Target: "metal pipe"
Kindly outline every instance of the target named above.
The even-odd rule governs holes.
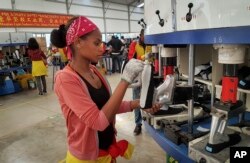
[[[162,60],[161,57],[162,59],[161,54],[161,48],[163,48],[163,46],[161,45],[157,47],[159,47],[159,72],[158,76],[161,77],[162,75]]]
[[[191,44],[189,46],[189,72],[188,85],[193,87],[194,83],[194,46],[195,45]],[[193,124],[194,112],[194,108],[193,110],[194,103],[193,99],[189,100],[188,101],[188,132],[192,134],[193,132]]]
[[[130,20],[131,22],[130,18],[131,20],[130,11],[130,7],[131,6],[127,5],[128,9],[128,30],[129,28],[128,32],[131,33],[131,25]]]
[[[103,15],[104,27],[105,41],[106,43],[107,41],[107,32],[106,21],[106,17],[105,4],[104,0],[102,0],[102,5]]]
[[[66,13],[69,14],[69,11],[70,9],[68,0],[65,1],[66,5]]]
[[[172,12],[172,30],[174,31],[178,30],[175,28],[177,27],[176,16],[176,0],[171,0]]]
[[[13,11],[17,10],[16,9],[16,5],[15,0],[11,0],[11,6]],[[17,28],[15,26],[15,32],[17,32]],[[11,37],[10,36],[10,38],[11,38]]]
[[[212,120],[210,130],[209,140],[208,143],[213,144],[215,144],[214,138],[216,133],[217,133],[218,126],[220,121],[220,117],[218,117],[218,116],[214,114],[213,116],[212,114]]]

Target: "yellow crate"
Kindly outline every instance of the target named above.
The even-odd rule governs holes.
[[[28,84],[27,80],[31,80],[29,79],[33,80],[33,76],[30,74],[26,74],[22,75],[18,75],[16,78],[22,89],[28,89]]]

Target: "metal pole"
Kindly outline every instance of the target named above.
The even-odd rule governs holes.
[[[13,11],[17,10],[16,9],[16,7],[15,0],[11,0],[11,6]],[[17,32],[17,28],[15,26],[15,32]]]
[[[174,31],[178,30],[175,28],[177,28],[176,15],[176,0],[171,0],[172,10],[172,23],[173,21],[172,26],[172,30]]]
[[[65,4],[66,2],[66,11],[68,15],[69,13],[69,4],[68,0],[66,0]]]
[[[128,33],[131,33],[131,28],[130,25],[131,27],[130,20],[130,6],[128,4],[128,29],[129,29]]]
[[[15,4],[15,0],[11,0],[12,11],[13,10],[17,9],[16,8]]]
[[[161,57],[162,59],[161,54],[161,50],[163,47],[163,45],[160,45],[158,46],[159,50],[159,72],[158,76],[161,77],[162,75],[162,64]]]
[[[107,41],[107,30],[106,27],[107,29],[106,24],[106,17],[105,4],[104,0],[102,0],[102,5],[103,13],[104,27],[105,41],[106,43]]]
[[[194,46],[195,45],[191,44],[189,46],[189,72],[188,85],[193,87],[194,83]],[[192,134],[193,132],[193,124],[194,112],[194,108],[193,110],[194,103],[193,98],[192,100],[188,100],[188,132]]]

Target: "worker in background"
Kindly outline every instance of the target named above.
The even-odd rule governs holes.
[[[107,46],[111,46],[111,53],[110,55],[112,59],[112,73],[119,72],[120,74],[121,70],[121,63],[122,65],[120,58],[120,57],[122,54],[123,46],[124,46],[120,39],[119,39],[114,36],[112,36],[110,41],[107,44]],[[115,66],[117,65],[118,67]]]
[[[45,76],[47,76],[47,68],[46,66],[47,62],[46,57],[43,51],[41,50],[37,41],[35,38],[30,38],[28,42],[28,54],[32,61],[32,76],[34,76],[36,80],[38,91],[39,89],[39,95],[44,95],[42,94],[47,93],[47,89]]]
[[[123,45],[126,45],[127,44],[127,40],[123,37],[125,36],[121,36],[121,43],[122,41]]]
[[[144,42],[144,30],[143,28],[140,32],[140,36],[138,41],[134,41],[130,44],[129,48],[128,59],[130,59],[134,58],[140,60],[144,60],[145,56],[145,54],[151,52],[151,46],[146,46]],[[134,130],[134,134],[135,136],[140,134],[141,133],[142,119],[140,108],[138,106],[138,108],[134,110],[134,114],[135,122],[136,125]],[[140,98],[141,86],[133,88],[132,87],[133,99],[138,99]]]
[[[67,54],[67,50],[65,46],[64,48],[58,48],[58,52],[60,53],[60,58],[61,56],[60,61],[60,69],[62,69],[67,65],[68,61],[66,54]]]
[[[55,92],[58,98],[64,116],[66,121],[68,132],[67,136],[68,144],[68,150],[66,158],[66,163],[90,163],[94,162],[105,163],[112,163],[116,162],[116,157],[121,156],[128,159],[132,156],[133,146],[125,140],[116,141],[115,118],[116,114],[131,111],[135,108],[139,107],[139,100],[126,101],[122,101],[129,84],[133,82],[143,69],[144,65],[141,61],[133,59],[129,61],[124,69],[121,79],[113,93],[110,89],[109,84],[92,63],[97,63],[103,54],[102,41],[101,33],[99,29],[94,23],[84,16],[71,18],[66,25],[60,25],[59,29],[53,30],[51,34],[51,42],[58,47],[63,47],[67,46],[68,50],[68,57],[72,59],[67,66],[62,70],[58,71],[55,78]],[[153,108],[144,110],[151,113],[158,111],[161,106],[156,103]]]
[[[0,46],[0,59],[4,59],[4,55],[2,51],[2,48]]]
[[[62,69],[66,66],[64,65],[67,65],[68,61],[67,54],[66,56],[67,52],[66,47],[62,48],[59,48],[55,46],[52,46],[51,55],[52,53],[52,62],[54,66],[60,66],[60,69]]]

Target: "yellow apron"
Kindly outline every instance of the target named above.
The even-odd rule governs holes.
[[[97,159],[98,160],[80,160],[74,156],[68,151],[67,150],[67,155],[65,160],[60,161],[59,163],[116,163],[116,157],[121,156],[126,159],[131,159],[134,150],[134,146],[126,141],[122,140],[122,141],[117,142],[124,147],[123,152],[119,153],[120,154],[116,153],[116,149],[113,148],[113,151],[105,151],[101,150]],[[112,156],[110,155],[113,155],[113,158]],[[110,153],[114,153],[112,154]],[[115,155],[117,154],[119,155]]]
[[[95,162],[95,160],[80,160],[78,159],[74,156],[68,151],[67,154],[66,159],[59,162],[60,163],[110,163],[112,161],[112,157],[110,155],[99,157],[98,158]]]
[[[42,60],[38,61],[32,61],[32,76],[38,76],[47,75],[47,68]]]

